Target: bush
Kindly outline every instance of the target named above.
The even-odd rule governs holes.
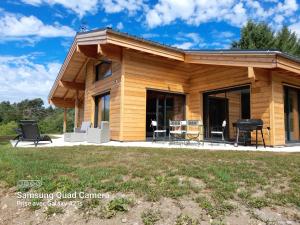
[[[16,132],[13,130],[18,127],[17,123],[14,121],[10,121],[12,122],[9,122],[5,124],[1,124],[0,127],[0,136],[7,136],[16,135]]]

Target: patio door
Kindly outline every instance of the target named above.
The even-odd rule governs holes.
[[[208,128],[207,130],[208,134],[207,137],[209,137],[209,135],[212,130],[220,128],[224,120],[228,121],[229,116],[228,111],[228,99],[226,98],[218,97],[208,96],[208,99],[207,99],[209,107],[208,106],[207,119]],[[228,138],[228,125],[225,131],[225,138]]]
[[[147,91],[146,115],[146,133],[147,137],[152,137],[152,129],[150,126],[152,120],[157,121],[158,125],[158,129],[162,129],[169,130],[169,120],[184,120],[185,116],[185,97],[184,95],[169,93],[153,91]]]
[[[94,127],[100,127],[101,120],[102,121],[109,121],[110,113],[110,94],[108,93],[100,95],[94,97],[95,106],[94,117]]]
[[[221,130],[222,123],[225,119],[227,123],[224,136],[228,140],[234,140],[236,135],[235,128],[233,127],[233,123],[240,119],[250,119],[250,85],[244,85],[246,86],[235,87],[218,90],[210,91],[203,94],[203,110],[205,134],[205,138],[211,138],[211,130]]]
[[[285,93],[284,101],[285,121],[285,131],[286,141],[289,142],[299,142],[300,140],[300,118],[299,114],[300,110],[300,90],[292,87],[285,86],[284,89],[284,95]]]

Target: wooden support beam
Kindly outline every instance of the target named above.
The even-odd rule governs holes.
[[[67,125],[67,110],[68,109],[64,108],[64,113],[63,128],[63,133],[66,133]]]
[[[100,44],[98,44],[97,47],[97,54],[104,55],[103,50]]]
[[[79,124],[78,125],[79,121],[79,104],[78,91],[76,91],[75,100],[75,111],[74,126],[76,128],[78,128]]]
[[[68,99],[53,97],[55,98],[50,99],[50,102],[56,106],[62,108],[74,108],[75,104],[75,103],[74,99]]]
[[[76,75],[73,80],[74,83],[78,77],[83,71],[86,67],[87,63],[89,62],[89,58],[86,58],[86,59],[84,63],[81,67],[79,71]]]
[[[98,49],[98,45],[81,45],[77,44],[76,49],[77,52],[83,54],[88,57],[97,59],[98,57],[98,52],[97,54]]]
[[[59,81],[59,86],[62,87],[67,88],[65,89],[78,90],[84,91],[85,89],[85,83],[70,82],[68,81]]]
[[[249,79],[253,79],[255,82],[256,79],[255,72],[253,67],[248,67],[248,77]]]

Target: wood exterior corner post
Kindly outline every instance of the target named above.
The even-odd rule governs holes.
[[[66,133],[67,123],[67,110],[68,109],[64,108],[64,113],[63,128],[63,133]]]
[[[76,91],[75,104],[75,113],[74,124],[74,128],[78,128],[79,116],[79,102],[78,95],[78,91]]]

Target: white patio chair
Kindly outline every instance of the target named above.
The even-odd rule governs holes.
[[[170,120],[169,123],[169,142],[176,141],[180,141],[184,140],[184,136],[186,131],[184,128],[186,127],[186,121],[172,120]]]
[[[165,139],[166,134],[166,130],[163,129],[161,130],[158,129],[158,125],[157,121],[151,120],[151,124],[150,126],[152,127],[153,131],[153,136],[152,140],[153,142],[158,140],[161,133],[162,135],[163,133]]]
[[[86,133],[89,127],[90,129],[91,125],[91,122],[89,121],[83,121],[80,128],[74,128],[74,132],[77,133]]]
[[[82,142],[86,141],[86,137],[87,131],[91,126],[91,122],[89,121],[83,121],[81,127],[79,128],[74,128],[74,132],[72,133],[73,132],[68,133],[64,133],[64,141],[67,142]]]
[[[221,131],[220,129],[218,130],[219,129],[213,130],[211,132],[211,137],[213,140],[213,136],[220,136],[222,137],[222,141],[225,143],[225,141],[224,134],[226,129],[227,123],[225,119],[222,123]]]
[[[111,141],[110,140],[110,131],[109,122],[107,121],[101,121],[100,128],[88,128],[87,132],[86,141],[89,143],[94,143],[99,144],[107,142]]]

